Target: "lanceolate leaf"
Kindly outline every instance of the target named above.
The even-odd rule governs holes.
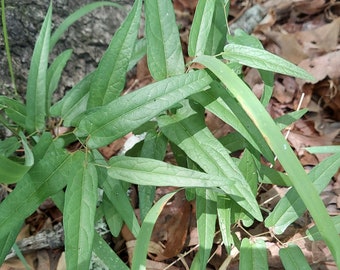
[[[68,269],[89,269],[90,262],[92,251],[94,232],[94,219],[97,201],[98,187],[97,171],[94,165],[84,160],[82,163],[82,167],[80,170],[76,171],[67,187],[65,195],[64,218],[64,223],[66,264]]]
[[[240,252],[240,265],[239,269],[242,270],[267,270],[268,268],[268,262],[266,246],[264,241],[260,239],[256,239],[255,242],[251,242],[248,238],[244,238],[242,241]]]
[[[60,101],[51,107],[50,112],[52,116],[57,116],[61,117],[64,121],[64,126],[71,126],[75,118],[86,110],[88,98],[89,98],[89,93],[91,82],[94,76],[94,72],[89,74],[78,83],[69,91],[66,94]]]
[[[131,56],[133,52],[139,28],[140,15],[142,3],[142,0],[137,0],[124,22],[114,35],[107,50],[101,60],[94,77],[91,83],[90,94],[88,102],[88,108],[91,108],[107,104],[118,97],[123,89],[125,84],[125,77]]]
[[[84,158],[83,153],[77,152],[73,154],[69,154],[65,152],[53,143],[48,149],[48,152],[40,162],[36,163],[17,185],[14,190],[0,205],[0,239],[2,239],[18,224],[22,224],[25,218],[34,212],[45,199],[63,188],[67,183],[72,172],[76,171]],[[13,213],[13,209],[15,209],[15,216]]]
[[[5,96],[0,96],[0,105],[2,105],[5,109],[5,111],[8,117],[17,124],[21,127],[23,128],[25,127],[26,115],[26,109],[25,105],[18,101]]]
[[[52,3],[51,3],[42,26],[38,39],[36,42],[31,62],[27,85],[26,102],[27,117],[26,120],[26,127],[29,132],[41,131],[45,128],[46,106],[47,89],[46,88],[46,79],[48,62],[49,50],[50,33],[51,29],[52,7]]]
[[[216,195],[214,191],[210,189],[206,189],[196,188],[196,213],[197,225],[199,240],[199,251],[198,256],[200,256],[199,261],[200,261],[201,269],[205,269],[209,259],[211,252],[213,241],[215,234],[215,229],[217,214],[217,199]]]
[[[262,221],[262,217],[255,198],[248,184],[236,165],[230,157],[228,152],[218,140],[213,136],[204,123],[204,119],[187,106],[179,110],[172,116],[163,116],[159,117],[158,121],[162,131],[168,138],[182,149],[187,154],[189,158],[196,162],[203,170],[212,175],[216,175],[235,180],[237,184],[233,187],[234,191],[230,196],[242,207],[257,219]],[[224,186],[220,188],[224,190]],[[235,196],[232,194],[239,194]]]
[[[303,214],[307,210],[302,200],[299,196],[295,188],[291,188],[279,202],[274,209],[265,220],[266,227],[272,227],[276,234],[282,234],[288,226]],[[337,171],[340,167],[340,152],[327,158],[313,168],[309,174],[310,181],[313,183],[319,193],[327,186],[332,177]]]
[[[138,127],[156,116],[163,111],[169,108],[174,104],[192,94],[203,90],[211,81],[210,76],[204,71],[197,71],[177,76],[149,85],[139,90],[120,97],[107,105],[84,114],[75,133],[79,137],[89,136],[87,142],[89,147],[96,148],[110,143]]]
[[[260,49],[254,48],[247,46],[235,44],[229,44],[225,46],[222,56],[226,59],[240,63],[244,65],[259,69],[270,71],[300,78],[313,82],[315,79],[309,73],[286,60],[267,51]]]
[[[72,53],[72,50],[66,50],[57,57],[53,62],[48,69],[47,73],[46,84],[47,91],[46,104],[46,108],[48,114],[49,110],[52,100],[51,100],[53,92],[55,91],[58,85],[63,70]]]
[[[298,246],[294,244],[290,244],[287,248],[281,248],[279,251],[279,255],[283,264],[285,269],[294,270],[311,270],[311,268],[305,258],[304,255],[301,250]]]
[[[184,71],[184,63],[178,29],[175,18],[173,6],[171,0],[156,0],[152,1],[145,1],[145,11],[146,15],[145,29],[147,41],[147,59],[150,72],[153,78],[158,81],[175,75],[181,75]]]
[[[195,56],[202,55],[205,51],[206,46],[212,23],[215,7],[215,0],[200,0],[197,5],[193,21],[190,32],[188,50],[189,56]]]
[[[151,209],[146,216],[142,225],[141,230],[137,238],[135,250],[139,252],[134,252],[131,270],[141,270],[146,269],[146,258],[149,244],[153,228],[159,215],[161,211],[165,205],[177,192],[172,192],[167,194],[160,199],[155,204]]]
[[[227,88],[239,102],[243,108],[251,118],[261,132],[266,141],[278,158],[291,180],[298,193],[312,216],[324,240],[330,249],[339,267],[340,265],[340,238],[317,192],[291,148],[270,116],[259,101],[244,82],[225,64],[213,57],[205,56],[199,56],[195,61],[201,63],[207,67],[224,83]]]

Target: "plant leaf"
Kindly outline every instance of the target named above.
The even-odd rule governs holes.
[[[215,7],[215,2],[217,1],[211,0],[200,0],[197,4],[194,17],[190,31],[188,49],[188,54],[192,57],[196,56],[201,55],[205,52],[206,46],[210,32],[214,15]]]
[[[340,268],[340,238],[334,226],[332,225],[330,217],[327,212],[324,205],[312,183],[310,182],[308,177],[294,153],[282,135],[279,129],[265,109],[245,83],[225,64],[213,57],[205,56],[201,56],[193,60],[206,66],[221,80],[247,113],[259,129],[269,145],[277,156],[283,167],[289,176],[293,185],[309,211],[319,229],[321,234],[332,253],[337,264]]]
[[[321,235],[316,226],[314,226],[312,227],[306,231],[306,234],[308,238],[312,241],[316,241],[323,240]],[[340,233],[340,216],[335,216],[331,217],[333,223],[338,233]]]
[[[17,224],[22,224],[27,217],[34,212],[45,199],[55,193],[56,193],[64,187],[73,171],[77,170],[83,159],[83,154],[80,152],[76,152],[72,154],[68,154],[57,147],[55,143],[52,143],[48,149],[48,153],[37,163],[30,170],[16,186],[14,190],[10,194],[0,205],[0,227],[2,228],[0,231],[0,239],[2,239],[11,232],[11,230],[17,226]],[[15,215],[12,214],[15,209]]]
[[[25,105],[18,101],[7,97],[5,96],[0,96],[0,105],[3,105],[6,113],[9,118],[21,127],[25,129],[26,113],[26,109]]]
[[[287,248],[280,248],[279,253],[281,260],[285,269],[294,270],[311,270],[311,268],[308,264],[305,257],[301,250],[297,245],[293,244],[289,244]]]
[[[256,239],[255,242],[252,242],[247,238],[242,239],[242,240],[240,252],[240,264],[239,269],[242,270],[264,270],[269,269],[268,266],[268,262],[266,246],[264,241],[260,239]]]
[[[45,128],[46,106],[47,91],[46,86],[46,81],[47,71],[49,52],[49,45],[51,28],[52,8],[52,3],[51,3],[48,10],[44,21],[37,41],[36,42],[32,57],[28,79],[27,83],[26,104],[27,116],[25,124],[27,130],[31,133],[37,131],[41,131]]]
[[[203,117],[201,117],[187,105],[181,109],[177,110],[177,113],[171,116],[162,116],[157,119],[162,132],[174,143],[182,149],[188,156],[192,160],[198,164],[208,174],[221,176],[225,178],[232,179],[237,183],[233,188],[234,190],[230,196],[242,207],[257,219],[262,221],[262,217],[255,198],[248,184],[240,171],[236,165],[232,160],[228,152],[211,133],[204,123]],[[220,186],[224,191],[224,186]]]
[[[133,52],[139,28],[140,15],[142,3],[142,0],[136,0],[126,19],[114,35],[107,50],[101,60],[91,83],[88,103],[87,108],[93,108],[99,106],[105,105],[117,98],[120,94],[124,87],[126,74],[131,56]]]
[[[96,169],[94,165],[84,160],[81,162],[82,168],[75,173],[67,187],[65,194],[64,218],[63,221],[65,237],[65,246],[66,264],[68,269],[88,269],[90,265],[90,261],[92,252],[94,232],[94,219],[96,208],[98,191],[97,190],[98,182]]]
[[[247,46],[235,44],[227,44],[224,48],[222,55],[225,59],[232,61],[251,67],[255,68],[283,74],[290,76],[297,77],[311,82],[316,81],[314,77],[301,68],[280,57],[262,49],[254,48]]]
[[[145,1],[145,31],[147,42],[147,59],[150,72],[153,78],[157,81],[176,75],[181,75],[184,71],[184,63],[178,28],[176,23],[174,11],[172,2],[169,0],[157,0],[155,1]]]
[[[102,184],[106,195],[113,205],[131,232],[136,238],[139,233],[140,229],[139,224],[131,204],[127,195],[127,191],[123,189],[121,183],[113,177],[112,178],[108,177],[106,181]]]
[[[23,165],[9,159],[5,157],[0,155],[0,164],[1,162],[0,171],[0,183],[9,184],[18,182],[28,171],[30,168],[30,166]]]
[[[52,116],[57,116],[61,117],[64,121],[64,126],[72,126],[74,123],[74,119],[86,110],[91,82],[94,76],[94,71],[85,77],[70,90],[66,94],[59,102],[55,104],[51,107],[50,112]]]
[[[177,191],[166,194],[162,198],[158,200],[148,213],[145,218],[142,224],[140,232],[137,238],[135,250],[139,252],[134,252],[131,270],[139,270],[146,269],[146,258],[149,244],[153,228],[156,221],[163,208],[168,201],[176,194]]]
[[[200,266],[202,270],[206,268],[211,252],[212,247],[215,234],[215,227],[217,215],[217,199],[216,195],[212,189],[208,189],[196,188],[196,213],[197,225],[199,241],[199,251],[197,256],[199,256]]]
[[[97,232],[94,232],[93,249],[94,252],[108,268],[108,269],[121,270],[129,270],[129,269],[125,264],[119,257],[106,242],[102,238]]]
[[[47,71],[46,86],[47,90],[46,105],[46,111],[49,112],[51,101],[52,103],[52,95],[54,91],[55,91],[57,87],[63,70],[66,65],[67,61],[71,58],[72,51],[71,49],[63,52],[55,58],[53,62],[50,66]]]
[[[177,76],[149,85],[126,95],[122,96],[103,107],[90,111],[80,120],[78,128],[75,132],[76,136],[83,137],[88,136],[88,146],[92,148],[103,146],[123,136],[156,116],[163,111],[190,95],[203,90],[212,80],[205,71],[197,71]]]
[[[207,39],[205,46],[204,54],[210,55],[214,55],[221,52],[226,43],[227,29],[227,25],[226,14],[228,14],[224,5],[224,1],[222,0],[217,0],[215,4],[214,12],[211,26],[208,38]]]
[[[299,196],[295,188],[291,188],[285,195],[278,203],[273,210],[265,220],[265,227],[272,227],[273,231],[277,234],[282,234],[288,226],[302,215],[306,210],[306,208],[302,200]],[[311,170],[308,176],[310,180],[315,187],[319,194],[328,184],[334,174],[336,173],[340,166],[340,152],[325,159]]]
[[[97,1],[99,2],[94,2],[86,5],[78,9],[73,13],[66,18],[53,33],[50,40],[50,51],[52,51],[55,45],[67,29],[75,22],[83,16],[87,14],[95,9],[99,7],[106,6],[111,6],[119,8],[123,7],[117,3],[113,3],[108,1]]]

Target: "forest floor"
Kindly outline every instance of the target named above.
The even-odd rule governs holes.
[[[231,0],[229,23],[235,25],[254,5],[260,5],[265,12],[263,18],[255,23],[251,33],[260,39],[266,49],[309,71],[317,80],[314,84],[306,83],[300,80],[281,75],[276,75],[273,96],[267,108],[272,117],[276,118],[299,108],[308,108],[308,113],[284,131],[290,144],[304,167],[308,171],[324,159],[326,154],[310,154],[304,148],[311,146],[340,145],[340,47],[339,43],[340,17],[340,2],[333,0],[269,0],[245,1]],[[156,249],[152,252],[148,261],[150,269],[187,269],[197,249],[198,239],[195,225],[190,217],[193,213],[188,205],[182,203],[179,197],[172,205],[164,210],[159,218],[168,220],[154,229],[153,238],[167,230],[168,238],[175,238],[170,246],[165,246],[169,250],[178,250],[178,245],[182,247],[182,255],[160,261]],[[327,248],[322,242],[312,242],[306,239],[304,231],[312,225],[309,214],[305,214],[277,238],[265,234],[269,231],[261,224],[255,225],[247,231],[254,236],[263,234],[268,244],[270,269],[282,269],[278,254],[278,242],[295,242],[301,249],[313,269],[337,269]],[[36,234],[55,224],[62,221],[62,215],[52,202],[47,201],[26,221],[26,225],[18,238],[24,239],[33,228]],[[66,269],[63,257],[63,246],[55,249],[39,249],[26,255],[26,260],[38,270],[55,269]],[[181,26],[180,32],[183,44],[186,48],[190,27],[193,17],[196,1],[174,0],[177,18]],[[340,175],[339,170],[321,195],[331,216],[340,215]],[[258,198],[260,203],[270,209],[274,207],[280,197],[284,195],[288,188],[269,185],[263,188]],[[123,227],[121,237],[109,240],[117,253],[127,262],[133,252],[133,241]],[[138,65],[134,76],[129,79],[126,87],[127,91],[144,86],[152,81],[145,61],[141,61]],[[219,269],[227,257],[219,235],[217,235],[208,269]],[[215,117],[208,113],[206,119],[207,125],[217,138],[230,132],[230,127]],[[257,95],[261,95],[262,82],[256,70],[244,69],[245,80]],[[117,153],[123,146],[127,138],[123,138],[102,150],[103,155],[108,158]],[[13,258],[0,267],[0,270],[25,269],[18,258]],[[158,196],[169,192],[169,187],[156,190]],[[237,259],[229,265],[228,269],[238,269]],[[189,228],[180,228],[183,221],[189,223]],[[132,191],[131,200],[136,200]],[[178,216],[182,217],[182,222],[178,222]],[[185,234],[185,241],[179,236]],[[278,163],[276,168],[281,170]]]

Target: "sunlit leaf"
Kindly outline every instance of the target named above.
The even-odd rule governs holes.
[[[269,269],[268,266],[268,260],[266,246],[264,241],[260,239],[255,239],[255,241],[253,242],[247,238],[243,238],[242,241],[240,252],[240,262],[239,269],[242,270],[264,270]]]
[[[294,270],[310,270],[311,268],[305,258],[304,255],[301,250],[298,246],[294,244],[290,244],[285,248],[281,248],[279,251],[279,255],[285,269]]]
[[[267,51],[260,49],[254,48],[247,46],[235,44],[228,44],[224,47],[224,51],[221,55],[226,59],[240,63],[247,66],[255,68],[269,71],[283,74],[300,78],[304,79],[311,82],[315,81],[314,77],[301,68],[300,68],[286,60]]]
[[[265,222],[266,227],[272,227],[275,233],[282,234],[288,226],[303,214],[307,210],[302,200],[297,192],[295,188],[291,188],[285,195],[278,203],[273,210],[266,219]],[[319,194],[328,184],[332,176],[336,173],[340,166],[340,152],[325,159],[320,163],[312,169],[308,176],[310,180],[315,187]]]
[[[146,86],[136,91],[120,97],[108,104],[92,111],[91,110],[84,114],[75,133],[79,137],[89,136],[87,143],[89,147],[96,148],[110,143],[138,127],[156,116],[163,111],[190,95],[198,92],[204,90],[207,85],[211,82],[211,79],[205,71],[197,71],[177,76]]]
[[[96,169],[94,165],[84,160],[81,162],[82,168],[76,171],[67,187],[65,195],[65,201],[63,221],[65,237],[65,246],[66,264],[68,269],[87,269],[89,268],[92,251],[94,232],[94,219],[96,208],[98,191],[97,190],[98,181]]]
[[[147,43],[147,59],[150,72],[154,79],[158,81],[175,75],[181,75],[184,71],[184,63],[179,35],[178,27],[176,23],[173,5],[170,0],[156,0],[154,1],[145,1],[145,31]]]
[[[126,73],[128,69],[129,62],[133,52],[139,28],[140,16],[142,1],[140,0],[136,0],[126,19],[124,21],[113,37],[108,48],[104,54],[99,64],[91,83],[88,104],[87,108],[92,108],[97,106],[101,106],[107,104],[118,97],[123,89],[125,84]]]
[[[51,3],[42,26],[38,39],[36,42],[32,57],[28,78],[27,84],[26,101],[26,105],[27,115],[25,124],[27,129],[31,133],[35,131],[41,131],[45,128],[46,106],[47,91],[46,84],[47,68],[48,64],[49,50],[50,35],[51,29],[52,7],[52,3]]]
[[[189,56],[195,56],[202,55],[205,51],[206,46],[212,25],[213,18],[215,9],[215,0],[200,0],[197,4],[194,17],[190,31],[188,49]]]

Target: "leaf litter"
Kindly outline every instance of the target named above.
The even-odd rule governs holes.
[[[296,110],[303,93],[302,108],[308,108],[309,111],[305,117],[297,121],[290,127],[289,142],[307,171],[327,157],[327,154],[311,154],[304,149],[309,146],[340,145],[340,47],[339,42],[340,20],[340,3],[332,0],[301,0],[287,1],[271,0],[243,1],[231,0],[229,21],[236,22],[246,10],[257,4],[266,9],[266,15],[251,33],[259,38],[266,49],[300,66],[312,74],[317,80],[313,85],[302,80],[276,74],[273,96],[267,108],[272,117],[276,118],[288,112]],[[163,210],[156,224],[152,234],[147,265],[147,269],[188,269],[197,250],[198,238],[195,220],[195,205],[185,200],[184,193],[180,191]],[[309,263],[320,269],[337,269],[327,248],[322,242],[312,242],[305,238],[304,231],[312,225],[310,217],[306,214],[295,222],[280,236],[274,236],[261,224],[254,225],[248,231],[251,235],[261,237],[265,240],[270,254],[268,263],[271,269],[281,269],[282,266],[278,256],[280,243],[293,241],[301,248]],[[19,237],[24,238],[38,233],[61,221],[61,215],[56,207],[46,203],[26,221],[27,225],[23,228]],[[27,262],[36,269],[66,269],[60,248],[55,250],[42,249],[25,255]],[[197,1],[174,0],[176,15],[181,24],[180,31],[183,47],[186,48],[190,26]],[[321,195],[331,215],[340,215],[340,175],[339,170]],[[125,261],[131,261],[135,239],[124,225],[121,234],[115,238],[110,237],[109,241]],[[280,197],[284,196],[287,188],[263,184],[259,193],[259,203],[271,211]],[[126,84],[125,93],[149,84],[152,80],[144,58],[137,66],[133,74]],[[213,253],[207,269],[219,269],[227,256],[223,247],[220,233],[216,232]],[[232,132],[232,128],[210,113],[207,113],[206,122],[210,130],[217,138]],[[257,71],[247,68],[245,72],[245,80],[259,98],[261,96],[263,85]],[[134,135],[130,134],[99,150],[107,160],[120,151],[128,137]],[[17,259],[12,259],[1,266],[0,270],[25,269]],[[171,191],[173,188],[161,187],[156,190],[156,198]],[[245,235],[244,229],[239,225],[233,228],[237,235]],[[227,269],[238,269],[237,259]],[[131,201],[139,201],[135,192],[131,192]],[[172,156],[169,152],[166,157],[167,161],[172,162]],[[137,202],[135,208],[136,215],[140,216]]]

